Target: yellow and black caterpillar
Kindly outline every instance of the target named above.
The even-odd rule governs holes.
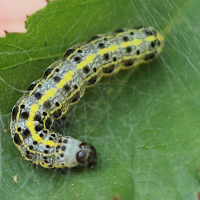
[[[11,134],[13,141],[25,159],[32,162],[33,164],[40,165],[46,168],[53,168],[74,167],[78,165],[87,166],[91,167],[97,163],[97,154],[95,149],[91,144],[77,140],[69,136],[63,136],[53,130],[52,125],[55,120],[59,119],[67,112],[68,106],[78,101],[84,94],[85,87],[90,86],[99,81],[101,77],[116,73],[121,69],[127,69],[136,66],[141,63],[149,62],[159,55],[164,44],[164,37],[158,31],[151,27],[140,26],[130,30],[124,29],[115,30],[112,34],[102,34],[93,37],[86,42],[72,47],[66,51],[62,59],[54,63],[46,69],[42,78],[32,83],[29,87],[25,95],[18,100],[12,110],[11,129]]]

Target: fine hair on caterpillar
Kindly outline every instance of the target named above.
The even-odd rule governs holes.
[[[151,27],[140,26],[132,29],[119,29],[110,34],[103,34],[94,36],[84,43],[75,45],[67,50],[62,58],[48,67],[45,71],[43,77],[31,83],[23,97],[18,100],[12,110],[11,124],[10,124],[12,140],[21,153],[24,158],[36,165],[40,165],[46,168],[58,168],[75,167],[79,165],[89,167],[94,166],[97,162],[97,152],[93,145],[86,142],[82,142],[70,136],[62,136],[53,129],[53,123],[61,119],[66,112],[69,106],[77,102],[83,95],[86,87],[92,86],[100,80],[102,76],[109,76],[117,73],[121,69],[128,69],[137,66],[142,63],[148,63],[158,56],[161,52],[164,45],[164,37],[158,31]]]

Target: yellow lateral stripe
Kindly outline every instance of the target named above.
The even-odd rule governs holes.
[[[23,136],[20,134],[19,133],[20,140],[24,142]],[[16,143],[15,142],[15,144],[16,144]],[[19,144],[19,146],[20,146],[20,145]]]
[[[42,84],[45,80],[41,80],[43,81],[37,83],[35,87],[34,86],[33,90],[30,91],[29,96],[31,96],[35,91],[38,87],[38,85]]]
[[[16,122],[15,126],[15,130],[17,130],[18,126]],[[11,131],[11,135],[12,137],[12,133]]]
[[[63,63],[62,64],[61,60],[57,61],[55,63],[60,61],[60,63],[56,66],[55,66],[51,72],[46,78],[47,81],[53,73],[54,75],[54,73],[57,68],[60,68]],[[49,69],[52,65],[53,66],[54,63],[48,67]]]
[[[114,36],[103,35],[105,34],[99,34],[98,36],[102,37],[100,38],[99,38],[91,42],[91,44],[95,44],[96,42],[100,41],[105,38],[109,39],[110,38]],[[85,47],[86,45],[82,46],[81,45],[81,49]]]
[[[102,68],[106,68],[113,64],[117,65],[118,64],[122,61],[122,59],[118,59],[118,60],[114,62],[114,61],[110,63],[108,63],[103,65]]]
[[[145,37],[145,41],[151,42],[152,41],[156,40],[156,37],[152,35],[150,37],[149,35],[146,39]]]
[[[101,72],[102,68],[101,66],[95,73],[87,77],[85,80],[86,81],[90,80],[90,79],[99,73],[100,70]]]
[[[70,96],[67,97],[67,99],[70,99],[73,95],[79,91],[80,91],[81,88],[84,83],[84,82],[85,81],[81,82],[79,87],[75,90],[73,90],[75,91],[71,93]],[[63,103],[64,103],[64,102],[63,101]]]
[[[43,80],[40,81],[42,82],[38,82],[34,88],[29,94],[30,97],[35,91],[38,87],[38,85],[42,84],[45,80],[44,78]],[[49,78],[49,76],[50,76],[54,73],[57,68],[61,68],[59,67],[63,64],[62,61],[59,65],[55,66],[55,67],[51,73],[47,76],[46,80],[50,79]],[[57,61],[55,62],[48,67],[49,68],[53,66],[56,62],[59,62]]]
[[[45,168],[49,168],[48,164],[44,163],[42,163],[42,166]]]
[[[68,110],[69,105],[68,104],[64,112],[63,111],[63,115],[66,114],[66,113]],[[63,102],[62,104],[64,104]]]
[[[119,33],[115,36],[118,37],[124,35],[124,32],[120,33]]]
[[[52,153],[48,154],[37,151],[33,150],[30,149],[28,145],[24,143],[24,147],[28,150],[31,152],[29,153],[34,153],[35,154],[36,153],[40,155],[51,156],[54,154]]]
[[[24,98],[18,106],[18,109],[20,109],[20,106],[24,103],[25,99]],[[16,116],[16,119],[18,122],[19,118],[20,112],[18,112]]]

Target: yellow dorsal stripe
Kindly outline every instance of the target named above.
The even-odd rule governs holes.
[[[101,49],[97,52],[97,54],[102,56],[106,53],[110,52],[114,52],[120,47],[117,45],[111,45],[107,48]]]
[[[141,44],[142,43],[142,39],[139,39],[135,38],[132,43],[132,45],[137,46]]]
[[[32,104],[34,105],[30,106],[30,111],[28,120],[26,124],[30,121],[32,121],[34,118],[36,110],[37,112],[39,108],[38,104]]]
[[[45,145],[49,145],[50,147],[55,146],[55,142],[51,140],[46,140],[42,143]]]
[[[126,42],[123,42],[120,46],[123,48],[125,48],[129,46],[134,46],[132,45],[136,46],[140,45],[142,43],[142,39],[139,39],[135,38],[134,40]]]
[[[45,92],[45,93],[42,97],[38,102],[39,105],[41,105],[48,99],[54,96],[55,96],[56,92],[56,88],[50,88],[49,90]]]
[[[149,35],[146,39],[145,37],[145,41],[151,42],[152,41],[156,40],[156,37],[152,35],[150,37]]]
[[[33,135],[32,136],[34,141],[37,141],[39,143],[43,142],[43,139],[38,135],[40,134],[35,134]]]
[[[87,56],[85,60],[78,64],[77,65],[77,69],[81,69],[85,66],[90,63],[92,63],[96,56],[96,54],[89,54],[91,55]]]
[[[64,88],[63,87],[64,85],[71,80],[73,75],[74,75],[75,71],[74,70],[70,70],[64,75],[64,79],[63,79],[56,85],[58,89]]]

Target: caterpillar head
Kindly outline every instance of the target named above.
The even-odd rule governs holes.
[[[90,167],[96,164],[97,162],[97,155],[96,150],[91,144],[84,142],[79,145],[79,147],[82,149],[76,154],[76,158],[79,164],[83,166]]]
[[[82,143],[78,140],[74,138],[68,136],[66,137],[61,137],[59,140],[55,149],[57,154],[56,153],[55,162],[57,166],[57,168],[68,167],[75,167],[79,165],[90,167],[96,164],[97,162],[97,154],[95,149],[91,144],[84,142]]]

